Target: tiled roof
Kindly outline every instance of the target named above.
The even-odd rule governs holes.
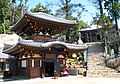
[[[1,53],[0,54],[0,58],[4,59],[13,58],[15,57],[7,54]]]
[[[99,25],[91,25],[90,27],[85,29],[81,29],[80,31],[89,31],[93,30],[100,29],[103,27]]]
[[[53,41],[44,43],[38,42],[36,42],[32,40],[25,40],[21,39],[20,38],[19,43],[24,45],[36,47],[40,47],[45,48],[46,47],[50,47],[54,45],[62,45],[69,49],[73,49],[78,50],[83,49],[87,49],[87,46],[79,45],[75,44],[71,44],[58,41]]]
[[[52,15],[41,12],[34,13],[28,12],[25,13],[27,14],[37,18],[40,18],[52,21],[57,22],[69,24],[76,24],[76,21],[68,20],[61,18],[56,17]]]
[[[31,31],[26,29],[29,28],[33,30],[34,29],[33,26],[34,25],[37,29],[42,29],[40,28],[47,29],[52,29],[53,35],[58,34],[64,31],[74,27],[78,24],[77,23],[74,19],[74,21],[72,20],[68,20],[61,18],[56,17],[52,15],[41,12],[34,13],[28,12],[26,12],[22,18],[21,16],[21,18],[15,25],[11,26],[10,30],[11,28],[11,32],[12,31],[16,32],[17,34],[26,33],[24,30]],[[43,30],[39,31],[41,32]]]
[[[71,44],[58,41],[44,42],[46,43],[40,42],[36,42],[32,40],[29,40],[19,39],[18,43],[10,48],[3,51],[4,53],[8,53],[16,51],[19,47],[18,46],[20,45],[32,47],[43,48],[48,48],[53,46],[57,46],[66,47],[67,49],[74,50],[85,50],[89,47],[85,45],[73,44]]]

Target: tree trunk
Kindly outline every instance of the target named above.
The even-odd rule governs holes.
[[[101,17],[102,19],[103,16],[103,9],[102,4],[102,0],[98,0],[99,4],[100,8],[99,6]]]
[[[116,14],[116,10],[113,5],[116,4],[114,2],[116,1],[112,0],[111,1],[112,3],[113,15],[115,21],[115,25],[117,32],[119,30],[118,27],[117,18]]]
[[[69,2],[70,1],[66,0],[66,11],[65,9],[66,13],[66,19],[68,19],[69,13]]]
[[[65,9],[66,13],[66,17],[64,18],[68,19],[69,13],[69,1],[67,0],[65,0],[66,4],[65,8],[67,9]],[[66,33],[66,38],[67,42],[69,42],[69,36],[68,35],[70,34],[67,34],[68,33],[70,32],[68,32]]]

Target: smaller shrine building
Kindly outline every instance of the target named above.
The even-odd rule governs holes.
[[[98,42],[102,41],[102,37],[100,33],[99,32],[102,28],[102,26],[98,25],[91,25],[89,28],[83,29],[80,30],[81,36],[81,38],[84,43],[89,42]]]

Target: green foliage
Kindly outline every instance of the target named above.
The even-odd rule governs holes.
[[[84,12],[88,11],[84,9],[86,8],[80,3],[72,3],[72,0],[60,0],[58,6],[59,4],[59,7],[56,12],[56,16],[57,16],[71,20],[75,20],[79,19],[82,13],[82,12],[86,11]],[[64,32],[62,34],[66,36],[67,43],[68,42],[73,43],[78,41],[79,37],[79,30],[81,26],[80,27],[80,23],[79,25],[73,28],[71,28],[71,29]],[[74,14],[74,18],[73,16]]]
[[[77,42],[79,38],[79,30],[81,29],[88,28],[88,26],[84,21],[80,20],[78,21],[78,25],[75,27],[69,30],[68,31],[67,33],[69,37],[69,42],[72,43]]]
[[[77,20],[77,18],[80,18],[81,13],[84,11],[86,11],[83,5],[79,3],[75,4],[70,2],[72,1],[70,0],[60,0],[59,4],[56,4],[60,6],[59,8],[56,12],[56,16],[57,16],[71,20]],[[69,30],[62,33],[61,35],[66,35],[67,42],[73,43],[78,41],[79,37],[79,29],[87,27],[86,26],[86,24],[82,21],[80,21],[78,26],[74,28],[72,28]],[[48,7],[43,5],[39,3],[40,4],[36,5],[36,7],[31,9],[31,12],[37,12],[41,11],[46,13],[51,14],[51,10],[48,9]],[[76,14],[76,17],[74,17],[71,15]]]
[[[4,33],[3,32],[3,27],[4,26],[0,25],[0,34]]]
[[[108,16],[104,16],[104,14],[101,18],[99,17],[95,17],[92,23],[90,24],[95,24],[103,26],[101,27],[103,28],[99,30],[96,32],[102,36],[102,38],[103,42],[104,41],[106,36],[105,37],[105,32],[111,29],[113,24],[112,23],[109,18]]]
[[[79,38],[79,34],[78,27],[73,27],[75,28],[72,28],[60,34],[62,35],[60,36],[65,35],[66,35],[66,38],[67,42],[72,43],[73,43],[77,42]],[[68,41],[68,39],[69,39],[69,40]]]
[[[88,26],[84,21],[80,20],[77,22],[79,24],[77,26],[66,31],[61,34],[61,35],[65,35],[69,37],[65,38],[68,39],[66,38],[70,39],[66,41],[70,43],[75,43],[76,41],[76,44],[79,38],[79,30],[84,28],[88,28]]]
[[[58,16],[63,17],[67,19],[69,19],[69,17],[74,15],[74,17],[81,18],[81,14],[84,12],[88,12],[87,11],[85,8],[85,6],[80,3],[73,3],[71,2],[75,0],[60,0],[59,3],[60,4],[56,4],[59,6],[59,9],[57,9],[56,14]],[[75,15],[76,15],[76,16],[75,17]]]
[[[119,36],[118,32],[119,32],[117,20],[120,18],[120,0],[90,0],[93,1],[97,1],[97,3],[101,1],[102,6],[101,6],[103,10],[103,7],[106,11],[104,14],[103,11],[101,13],[101,8],[99,9],[100,11],[100,15],[97,15],[96,19],[95,17],[93,23],[93,24],[97,24],[102,26],[102,28],[99,32],[103,37],[104,42],[107,47],[108,52],[110,51],[109,49],[110,45],[116,45],[116,43],[118,47],[119,45]],[[116,53],[117,51],[118,53],[118,49],[117,47],[114,49]],[[116,31],[114,32],[113,30],[114,30]],[[99,6],[100,8],[100,3]],[[113,29],[109,29],[112,28],[113,28]],[[113,46],[112,48],[114,48]],[[108,16],[105,16],[106,15]]]
[[[102,26],[105,26],[107,22],[105,21],[109,21],[110,22],[111,20],[111,23],[114,23],[115,20],[116,28],[117,29],[118,28],[117,21],[120,17],[120,1],[118,0],[89,0],[91,3],[92,1],[92,3],[96,8],[100,10],[100,15],[99,16],[100,16],[102,17],[99,17],[99,20],[98,19],[97,22],[99,21],[100,24],[102,24]],[[103,13],[103,7],[106,11],[107,9],[107,13]],[[105,16],[105,14],[107,15],[109,16]],[[97,13],[97,18],[98,16],[98,15]],[[95,20],[94,21],[95,23]]]
[[[101,31],[99,32],[102,32],[104,35],[104,32],[109,30],[111,27],[112,29],[112,27],[114,23],[112,23],[114,19],[114,14],[116,11],[116,17],[120,17],[118,15],[120,11],[118,11],[120,7],[118,7],[118,3],[119,4],[117,1],[119,0],[89,0],[90,1],[95,5],[95,7],[99,9],[100,10],[100,14],[96,14],[96,17],[92,18],[95,20],[91,23],[93,24],[97,24],[102,26],[103,27]],[[107,9],[108,14],[104,13],[103,15],[103,9],[104,7],[106,11]],[[114,3],[111,2],[113,1]],[[104,5],[103,3],[104,1]],[[102,9],[102,13],[101,11]],[[96,5],[97,4],[99,5]],[[106,16],[107,15],[109,16]]]
[[[73,28],[69,30],[68,29],[69,38],[69,42],[72,43],[77,42],[79,38],[79,36],[78,27],[75,27]]]
[[[18,7],[17,5],[14,13],[15,13],[15,16],[13,24],[14,24],[20,19],[22,15],[21,14],[21,8],[19,4]]]
[[[10,21],[10,9],[9,11],[10,7],[10,0],[0,0],[0,33],[2,34],[4,31],[4,27],[6,29],[6,33],[11,33],[9,29]]]
[[[106,10],[107,10],[109,17],[113,23],[115,21],[116,30],[118,30],[119,32],[118,23],[117,21],[120,17],[120,1],[118,0],[105,0],[105,1],[104,5]]]
[[[119,18],[120,18],[120,1],[118,0],[106,0],[104,4],[105,9],[106,9],[109,14],[110,17],[113,18],[114,18],[114,13],[116,13],[116,17]]]
[[[51,10],[47,9],[49,8],[45,6],[39,3],[38,2],[38,6],[37,4],[36,7],[31,9],[30,11],[33,12],[40,12],[41,11],[46,13],[49,14],[51,13]]]
[[[88,28],[88,26],[83,20],[79,20],[78,22],[78,26],[77,26],[79,30],[82,29]]]

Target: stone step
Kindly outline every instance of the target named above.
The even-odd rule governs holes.
[[[101,44],[99,43],[89,43],[91,44],[87,44],[89,45],[89,48],[88,53],[89,51],[88,58],[88,72],[87,70],[88,77],[120,77],[120,72],[119,74],[113,69],[106,67],[104,63],[104,59],[102,49],[103,49]]]

